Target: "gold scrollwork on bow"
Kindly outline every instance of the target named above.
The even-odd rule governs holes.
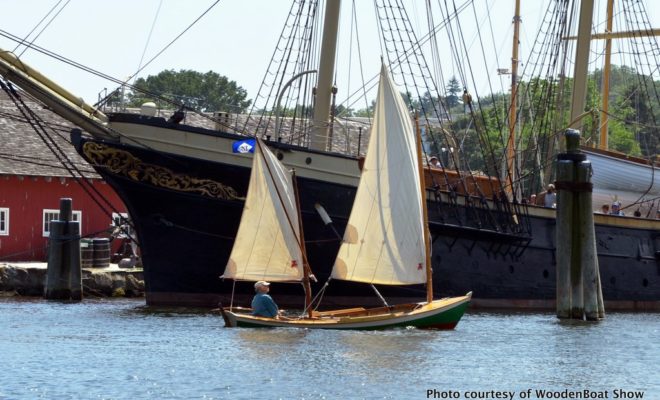
[[[122,175],[138,182],[146,182],[157,186],[179,191],[199,193],[206,196],[227,200],[245,200],[233,188],[210,179],[201,179],[182,174],[176,173],[166,168],[142,162],[139,158],[135,157],[129,152],[109,147],[100,143],[86,142],[83,146],[83,152],[88,160],[96,166],[101,166],[116,174]]]

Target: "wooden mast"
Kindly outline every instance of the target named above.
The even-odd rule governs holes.
[[[417,112],[415,112],[415,124],[416,142],[418,165],[420,180],[421,199],[423,211],[423,228],[425,248],[426,264],[426,276],[427,298],[427,303],[431,303],[433,300],[433,291],[432,270],[430,248],[430,243],[428,221],[428,214],[426,198],[426,189],[424,173],[424,169],[422,161],[422,150],[421,133],[419,127],[419,122]]]
[[[302,217],[297,184],[297,178],[294,169],[293,171],[292,178],[294,189],[299,225],[299,230],[300,234],[298,239],[303,259],[303,284],[305,295],[305,303],[309,318],[312,318],[313,311],[311,305],[312,298],[311,293],[311,286],[310,282],[311,268],[307,259],[304,237]]]
[[[608,150],[608,121],[610,77],[611,67],[611,55],[612,39],[632,38],[636,38],[656,36],[660,35],[660,29],[648,29],[642,30],[613,32],[613,4],[614,0],[608,0],[607,9],[607,25],[606,32],[588,35],[586,32],[580,32],[578,36],[569,36],[562,39],[567,40],[586,40],[587,36],[591,40],[606,39],[603,73],[603,80],[601,88],[602,101],[601,120],[599,140],[599,149]],[[572,115],[570,120],[575,121],[578,116]],[[591,4],[593,10],[593,0],[589,0]],[[576,91],[574,91],[574,102],[576,98]],[[573,111],[581,114],[574,107]],[[576,74],[576,88],[578,87]],[[586,52],[588,54],[588,44]],[[576,58],[583,57],[578,55]],[[582,96],[581,92],[577,95]],[[585,92],[586,97],[586,88]]]
[[[324,23],[321,50],[320,61],[313,116],[313,122],[314,126],[310,143],[310,149],[325,151],[332,144],[328,144],[330,111],[337,41],[337,35],[339,22],[340,0],[326,0]]]
[[[602,92],[602,100],[601,121],[600,132],[599,149],[608,150],[608,120],[609,98],[609,87],[610,85],[609,78],[611,67],[611,53],[612,41],[609,37],[606,39],[605,52],[605,56],[603,73]],[[613,4],[614,0],[608,0],[607,11],[607,24],[606,33],[612,33],[613,25]]]
[[[302,226],[302,220],[300,208],[300,204],[298,196],[297,181],[294,169],[292,176],[296,203],[296,207],[299,223],[299,235],[295,238],[295,230],[289,214],[285,209],[283,210],[287,218],[287,221],[294,232],[294,236],[301,251],[301,255],[303,259],[303,283],[308,311],[310,319],[312,315],[311,302],[311,296],[310,273],[311,269],[308,263],[304,241],[304,236]],[[261,141],[259,138],[255,138],[256,144],[259,148],[259,150],[263,155],[263,150]],[[273,174],[268,163],[266,161],[265,166],[272,180],[274,179]],[[280,193],[276,186],[276,193],[281,204],[285,204]]]
[[[584,112],[586,100],[586,95],[588,68],[588,61],[590,49],[591,30],[593,17],[594,0],[582,0],[580,6],[580,10],[574,72],[574,83],[572,96],[570,120],[573,123],[568,127],[581,130],[582,125],[582,121],[580,117]]]
[[[515,164],[515,132],[516,124],[517,102],[517,82],[518,62],[520,15],[520,0],[516,0],[515,4],[514,25],[514,30],[512,51],[511,90],[511,101],[509,113],[509,135],[507,145],[507,155],[508,193],[514,197],[515,192],[514,188]]]

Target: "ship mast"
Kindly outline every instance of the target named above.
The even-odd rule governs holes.
[[[570,118],[571,124],[569,128],[581,129],[582,123],[580,117],[584,112],[586,101],[586,94],[588,67],[588,61],[590,49],[591,31],[593,15],[594,0],[581,0],[580,10],[574,72],[574,84],[571,105],[571,114]]]
[[[512,51],[511,88],[511,103],[509,111],[509,135],[507,145],[507,157],[508,191],[513,198],[515,193],[514,186],[516,168],[515,167],[515,134],[517,106],[517,83],[518,61],[520,18],[520,0],[516,0],[515,4],[514,25],[514,30]]]
[[[316,89],[315,103],[313,117],[313,128],[310,145],[310,149],[325,151],[332,145],[328,143],[329,135],[330,113],[333,80],[335,63],[338,27],[339,21],[340,0],[326,0],[324,23],[319,68],[318,81]]]
[[[422,143],[421,132],[419,126],[419,119],[417,113],[415,113],[415,128],[416,144],[418,165],[420,180],[421,199],[423,211],[423,219],[425,252],[426,274],[427,303],[431,303],[433,299],[432,264],[431,263],[430,241],[428,223],[428,213],[426,197],[426,190],[424,170],[422,159]]]
[[[623,38],[656,36],[660,35],[660,29],[650,29],[631,31],[613,32],[613,0],[608,0],[607,9],[607,27],[605,32],[591,35],[590,28],[586,29],[585,24],[591,25],[593,9],[593,0],[582,0],[579,30],[577,38],[578,43],[576,52],[575,79],[575,85],[573,93],[573,104],[571,116],[572,127],[580,126],[576,120],[584,111],[586,95],[586,79],[590,40],[606,39],[602,84],[602,104],[599,149],[608,150],[608,116],[611,61],[611,40]],[[584,15],[585,7],[589,7],[588,16]],[[568,37],[567,40],[573,40],[577,37]],[[581,48],[581,40],[585,43]],[[578,73],[578,64],[581,68]],[[581,99],[581,103],[575,103]]]
[[[609,146],[608,140],[609,98],[611,63],[611,57],[612,39],[622,38],[655,36],[660,35],[660,30],[656,29],[646,29],[641,31],[623,32],[613,32],[613,10],[614,0],[608,0],[607,9],[607,27],[605,33],[592,35],[592,39],[606,39],[604,65],[603,69],[601,122],[600,131],[599,149],[608,150]]]
[[[305,304],[309,318],[313,317],[311,289],[310,279],[311,273],[311,269],[306,254],[306,248],[304,238],[303,224],[297,182],[297,178],[294,170],[293,169],[292,178],[296,203],[297,214],[299,223],[299,230],[298,245],[301,250],[301,253],[303,257],[303,281],[302,279],[305,295]]]
[[[609,79],[611,67],[611,53],[612,41],[609,37],[606,39],[605,52],[605,56],[602,80],[602,99],[601,122],[600,132],[599,149],[608,150],[608,120],[609,98],[609,88],[610,84]],[[607,24],[606,33],[612,33],[613,25],[613,6],[614,0],[608,0],[607,9]]]

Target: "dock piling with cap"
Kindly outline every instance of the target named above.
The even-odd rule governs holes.
[[[556,186],[558,193],[556,229],[557,257],[557,318],[585,319],[593,321],[604,318],[604,308],[596,248],[596,242],[592,204],[591,163],[586,160],[586,155],[579,150],[580,134],[578,130],[568,129],[565,133],[567,152],[557,155],[557,179]]]
[[[82,300],[82,279],[80,245],[80,227],[79,222],[72,221],[72,199],[63,197],[60,201],[59,219],[49,221],[49,244],[47,274],[46,284],[44,290],[44,298],[54,300]]]

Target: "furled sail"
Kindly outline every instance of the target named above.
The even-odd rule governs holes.
[[[303,276],[303,268],[302,255],[298,240],[300,233],[296,200],[291,172],[286,169],[266,146],[257,139],[248,190],[238,232],[223,277],[231,279],[256,281],[260,280],[279,281],[288,281],[301,280]]]
[[[408,111],[384,64],[381,70],[379,87],[368,149],[357,192],[342,243],[333,268],[332,277],[338,279],[379,284],[397,285],[422,283],[426,282],[426,258],[423,230],[425,226],[423,215],[415,131]]]

